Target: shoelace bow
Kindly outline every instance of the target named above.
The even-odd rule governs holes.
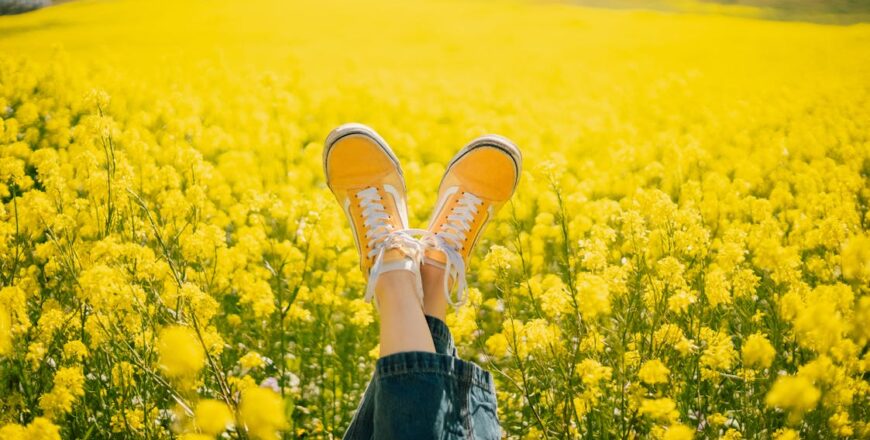
[[[422,304],[423,298],[422,280],[419,269],[426,249],[431,247],[442,251],[446,255],[444,286],[447,302],[455,308],[462,306],[467,299],[465,294],[467,289],[465,261],[459,251],[463,248],[475,216],[478,214],[478,207],[483,204],[483,200],[468,192],[463,193],[439,232],[434,233],[420,229],[396,229],[387,221],[390,217],[383,205],[377,189],[373,187],[357,192],[362,210],[369,249],[368,258],[375,258],[370,271],[365,300],[370,302],[374,297],[374,290],[378,278],[382,273],[398,269],[410,270],[415,276],[417,294]],[[403,267],[383,266],[383,257],[387,249],[398,249],[410,259],[410,264]],[[453,300],[450,289],[450,279],[456,280],[456,301]],[[414,235],[419,235],[421,239],[416,239]]]
[[[441,250],[446,255],[444,286],[447,302],[456,309],[464,304],[466,300],[466,271],[465,262],[459,251],[463,248],[475,217],[478,213],[478,207],[483,204],[483,200],[469,192],[463,192],[453,210],[441,227],[441,231],[434,234],[430,233],[425,234],[421,241],[424,245]],[[456,280],[456,301],[452,299],[449,285],[451,278]]]
[[[368,258],[374,257],[373,264],[370,270],[366,293],[364,297],[365,301],[371,301],[374,297],[377,280],[382,273],[400,269],[408,270],[415,274],[416,292],[422,305],[423,297],[422,281],[419,268],[423,258],[425,247],[420,241],[414,238],[413,234],[427,231],[408,229],[397,230],[388,220],[390,216],[381,202],[381,198],[376,188],[372,187],[359,191],[356,195],[360,200],[360,205],[362,209],[363,225],[366,231],[365,236],[368,240]],[[399,266],[392,264],[384,265],[383,260],[385,252],[390,249],[398,249],[410,259],[410,264],[401,261]]]

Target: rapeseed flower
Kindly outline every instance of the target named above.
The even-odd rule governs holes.
[[[676,404],[671,398],[661,398],[657,399],[642,399],[639,410],[641,414],[645,415],[656,421],[665,423],[674,421],[678,418],[679,414],[676,409]]]
[[[219,434],[225,430],[233,423],[233,416],[226,404],[222,402],[212,399],[203,399],[198,402],[195,409],[195,418],[196,426],[204,433],[212,437]]]
[[[774,358],[776,351],[766,337],[758,332],[749,336],[744,343],[741,352],[744,365],[748,367],[767,368],[770,366]]]
[[[51,391],[41,396],[39,403],[40,407],[49,418],[58,418],[64,414],[70,412],[76,399],[84,395],[84,377],[80,367],[66,367],[58,370],[55,374],[53,381],[54,385]]]
[[[12,339],[11,316],[4,307],[0,304],[0,356],[7,354],[12,349]]]
[[[264,388],[252,387],[242,391],[240,407],[239,408],[241,421],[255,438],[262,439],[268,439],[275,438],[277,431],[286,428],[286,422],[284,412],[284,404],[279,395],[272,391]]]
[[[170,377],[188,377],[197,374],[205,364],[205,357],[203,348],[195,332],[188,327],[182,326],[170,326],[161,330],[158,341],[157,349],[160,356],[160,366]]]
[[[239,359],[239,364],[245,369],[249,369],[258,368],[264,366],[265,362],[262,356],[258,353],[253,351],[246,354]]]
[[[670,425],[666,430],[662,438],[664,440],[690,440],[694,437],[695,431],[692,429],[684,425]]]
[[[49,420],[42,417],[38,417],[26,426],[15,424],[6,424],[0,428],[0,438],[8,440],[61,440],[60,428]]]
[[[659,359],[653,359],[643,363],[638,373],[638,377],[645,383],[651,385],[668,382],[668,376],[670,371]]]
[[[63,351],[64,357],[73,360],[81,360],[88,357],[88,352],[87,348],[82,341],[78,340],[73,340],[64,344]]]
[[[765,399],[767,406],[783,409],[789,411],[789,418],[792,422],[796,422],[807,412],[815,408],[821,396],[821,392],[806,378],[798,376],[783,376],[778,378],[768,393]]]

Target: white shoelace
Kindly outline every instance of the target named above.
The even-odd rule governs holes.
[[[376,282],[381,274],[397,270],[406,270],[412,272],[415,277],[415,290],[422,307],[423,301],[423,294],[422,281],[419,268],[424,255],[425,247],[420,241],[414,238],[412,234],[419,233],[429,233],[425,231],[408,229],[397,230],[387,221],[390,216],[381,202],[381,198],[376,188],[372,187],[359,191],[356,195],[360,200],[360,205],[362,209],[363,225],[370,250],[367,255],[368,259],[374,257],[374,262],[370,270],[366,292],[364,299],[369,302],[374,298]],[[383,264],[383,258],[385,252],[390,249],[398,249],[408,257],[398,261]]]
[[[448,303],[455,308],[462,306],[466,300],[466,271],[464,259],[458,251],[463,248],[474,219],[478,212],[478,208],[483,204],[483,200],[468,192],[463,192],[451,214],[447,218],[446,223],[441,226],[441,231],[434,234],[426,234],[421,241],[427,246],[436,248],[444,252],[446,257],[444,287]],[[452,299],[449,285],[451,278],[456,280],[457,285],[456,300]]]
[[[370,187],[356,193],[356,197],[360,200],[359,205],[362,209],[362,215],[364,220],[363,225],[365,229],[365,236],[368,240],[367,246],[370,250],[366,256],[370,258],[374,256],[378,253],[378,243],[383,241],[393,229],[393,226],[387,221],[390,217],[382,203],[380,195],[375,187]]]

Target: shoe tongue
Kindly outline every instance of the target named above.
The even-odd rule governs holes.
[[[396,261],[407,258],[409,257],[406,254],[398,249],[388,249],[384,251],[383,260],[384,263]]]
[[[438,249],[432,248],[428,248],[425,252],[426,259],[442,264],[442,265],[446,263],[447,259],[446,253]]]

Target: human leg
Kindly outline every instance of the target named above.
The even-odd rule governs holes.
[[[458,307],[464,300],[465,267],[473,247],[488,221],[513,192],[519,175],[519,151],[503,138],[491,136],[477,139],[463,149],[451,162],[439,189],[439,203],[423,240],[415,240],[408,234],[404,198],[404,184],[397,162],[385,142],[369,129],[352,126],[341,128],[329,136],[324,154],[327,181],[350,219],[361,256],[361,268],[369,277],[366,298],[376,298],[381,319],[381,356],[377,361],[374,376],[346,434],[347,439],[385,439],[500,438],[492,376],[475,364],[458,358],[444,319],[448,302]],[[446,294],[457,285],[457,302]],[[334,148],[340,139],[348,139],[343,150]],[[328,158],[334,158],[331,174]]]
[[[445,318],[448,305],[444,285],[444,281],[445,273],[444,269],[430,264],[423,264],[421,267],[421,272],[424,295],[424,314],[436,318],[444,322]]]
[[[413,274],[402,271],[397,271],[384,274],[377,280],[376,293],[380,318],[380,357],[400,352],[409,351],[435,352],[432,336],[430,332],[418,298],[413,294],[414,284]]]

